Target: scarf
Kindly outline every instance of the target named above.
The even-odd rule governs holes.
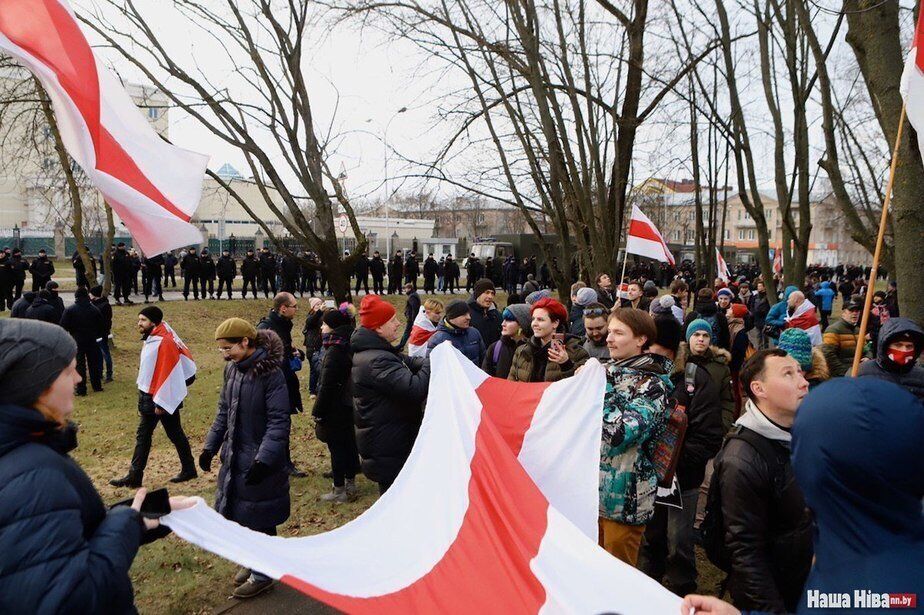
[[[736,318],[732,317],[727,319],[729,329],[730,339],[733,343],[738,333],[744,329],[745,324],[743,318]]]

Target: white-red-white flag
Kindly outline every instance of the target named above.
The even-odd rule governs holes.
[[[924,10],[919,15],[911,50],[906,59],[901,81],[900,91],[905,104],[905,110],[909,121],[915,129],[918,137],[920,151],[924,151]]]
[[[728,283],[731,277],[727,264],[720,251],[718,247],[716,247],[717,271],[717,277],[724,282]]]
[[[196,367],[189,349],[166,322],[162,322],[154,328],[145,340],[142,347],[137,384],[139,390],[152,396],[155,404],[172,414],[184,400],[188,392],[186,382],[196,374]]]
[[[782,273],[783,269],[782,249],[777,249],[774,256],[773,265],[773,271],[776,273]]]
[[[414,613],[466,614],[555,613],[677,613],[681,599],[644,574],[597,547],[598,487],[605,373],[602,365],[591,359],[577,376],[554,383],[518,383],[487,376],[446,342],[431,352],[431,375],[426,412],[413,450],[393,486],[361,517],[328,533],[296,538],[269,537],[225,520],[203,502],[162,518],[180,537],[272,577],[343,612],[382,615]]]
[[[67,0],[1,0],[0,5],[0,50],[11,55],[37,77],[48,93],[65,147],[125,224],[144,253],[152,256],[182,246],[202,243],[202,234],[190,221],[200,200],[207,157],[169,144],[158,136],[119,81],[97,58],[80,28]]]
[[[675,260],[661,234],[656,227],[637,205],[633,204],[625,250],[628,253],[644,256],[660,261],[675,264]]]
[[[413,323],[408,342],[408,355],[412,357],[426,357],[427,343],[437,329],[437,325],[432,322],[426,315],[424,307],[421,307]]]

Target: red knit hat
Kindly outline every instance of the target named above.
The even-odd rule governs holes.
[[[568,312],[564,305],[558,301],[554,299],[546,297],[537,301],[532,305],[530,313],[532,316],[536,309],[545,309],[553,320],[556,320],[560,323],[567,323],[568,319]]]
[[[748,315],[749,311],[745,305],[736,303],[731,305],[732,315],[736,318],[743,318]]]
[[[365,295],[361,301],[359,313],[361,326],[370,329],[377,329],[392,319],[396,313],[394,306],[380,298],[378,295]]]

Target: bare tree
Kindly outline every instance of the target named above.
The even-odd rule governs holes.
[[[332,136],[320,134],[310,99],[311,90],[302,73],[306,39],[310,33],[311,3],[307,0],[261,0],[245,4],[233,0],[205,3],[194,0],[177,0],[171,5],[190,27],[197,28],[227,53],[240,87],[235,89],[217,85],[195,65],[194,59],[169,52],[133,0],[99,0],[108,9],[80,19],[141,72],[177,106],[218,137],[242,152],[266,206],[296,242],[319,255],[320,264],[302,258],[302,265],[323,271],[335,297],[340,301],[349,297],[349,275],[356,257],[366,251],[367,241],[356,220],[355,212],[339,178],[327,165],[332,147]],[[210,171],[209,175],[252,217],[278,249],[292,257],[297,256],[227,181]],[[347,214],[357,246],[348,257],[341,254],[333,219],[341,212]],[[305,195],[312,207],[304,207]]]

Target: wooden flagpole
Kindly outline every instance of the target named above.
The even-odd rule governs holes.
[[[868,328],[874,285],[878,275],[878,269],[887,221],[898,157],[906,113],[906,107],[903,103],[894,147],[882,210],[876,246],[868,282],[861,322],[851,373],[853,377],[857,376],[865,344],[865,339]]]

